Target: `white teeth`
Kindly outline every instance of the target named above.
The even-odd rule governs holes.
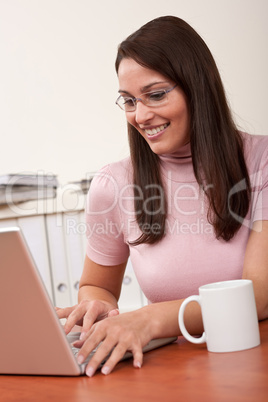
[[[162,125],[158,127],[151,129],[149,129],[145,130],[146,134],[150,135],[154,135],[163,130],[169,125],[167,124],[163,124],[165,125]]]

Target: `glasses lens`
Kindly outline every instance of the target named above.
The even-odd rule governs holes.
[[[175,86],[169,89],[163,89],[141,94],[139,98],[123,97],[125,96],[120,95],[116,102],[119,107],[123,110],[127,112],[131,112],[136,110],[136,105],[138,101],[142,101],[143,104],[152,107],[162,106],[168,102],[168,94],[178,85],[175,85]]]
[[[135,109],[135,104],[133,99],[132,98],[120,96],[117,101],[116,103],[118,104],[120,108],[126,111],[134,111]]]
[[[166,102],[167,100],[167,94],[165,90],[158,90],[160,91],[155,91],[150,93],[144,94],[146,104],[150,106],[157,106]]]

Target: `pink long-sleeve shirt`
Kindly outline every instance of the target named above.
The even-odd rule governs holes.
[[[252,199],[249,211],[241,227],[233,239],[227,242],[221,239],[217,241],[212,227],[207,220],[207,204],[204,192],[197,183],[193,171],[190,147],[189,143],[172,156],[161,155],[161,172],[168,201],[168,213],[166,223],[166,234],[161,241],[153,245],[143,244],[136,246],[129,245],[129,241],[137,239],[141,233],[135,221],[133,197],[132,170],[130,158],[108,165],[100,170],[92,182],[88,196],[86,212],[87,232],[87,256],[98,264],[111,266],[119,264],[130,258],[132,265],[142,290],[150,302],[154,302],[181,299],[197,293],[199,286],[211,282],[241,278],[246,247],[252,225],[255,220],[268,220],[268,136],[254,136],[243,133],[245,157],[252,185]],[[240,190],[243,182],[233,188],[233,192]],[[144,208],[149,208],[145,201]]]

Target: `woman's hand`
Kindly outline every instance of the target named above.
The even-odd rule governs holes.
[[[72,330],[75,325],[78,325],[82,327],[81,334],[81,339],[85,338],[86,335],[91,328],[94,323],[110,316],[114,316],[119,314],[119,310],[114,308],[114,306],[106,302],[101,301],[97,300],[90,301],[86,300],[82,300],[79,304],[71,307],[63,308],[56,308],[57,315],[60,319],[65,318],[67,319],[64,328],[66,335]]]
[[[79,364],[83,363],[87,356],[98,346],[97,350],[89,362],[86,369],[86,374],[91,377],[105,358],[110,355],[101,370],[103,374],[108,374],[113,370],[115,366],[122,358],[127,351],[131,351],[133,355],[133,363],[134,367],[140,368],[143,361],[143,355],[142,348],[152,339],[151,322],[147,309],[142,308],[133,312],[124,313],[119,315],[110,317],[94,324],[88,332],[83,340],[78,341],[74,343],[75,347],[81,348],[78,354],[77,359]]]
[[[120,294],[122,282],[127,261],[121,264],[113,266],[103,266],[94,262],[88,257],[86,255],[83,273],[80,282],[79,294],[78,295],[80,303],[72,307],[60,308],[55,308],[59,318],[67,318],[64,328],[67,335],[75,325],[82,326],[81,339],[83,339],[94,323],[108,317],[118,315],[119,313],[117,304]]]
[[[107,356],[108,358],[101,370],[103,374],[109,374],[128,350],[133,353],[133,363],[134,367],[141,367],[143,362],[143,354],[142,349],[150,340],[163,337],[177,336],[181,334],[178,323],[178,311],[183,300],[175,300],[159,303],[151,304],[134,311],[121,314],[115,309],[114,305],[99,301],[91,302],[83,301],[77,306],[71,308],[63,309],[59,316],[64,318],[64,309],[68,316],[67,332],[73,326],[83,321],[84,328],[83,335],[79,341],[73,343],[74,347],[80,348],[77,358],[79,364],[82,364],[90,353],[97,347],[97,351],[93,355],[88,364],[86,370],[86,374],[91,377]],[[186,326],[191,334],[196,334],[200,335],[203,331],[202,319],[200,310],[200,306],[196,303],[191,303],[185,312],[185,318]]]

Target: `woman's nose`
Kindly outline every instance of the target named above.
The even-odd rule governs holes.
[[[153,118],[154,114],[151,107],[147,106],[140,100],[138,100],[136,104],[135,119],[138,124],[145,124],[143,123]]]

